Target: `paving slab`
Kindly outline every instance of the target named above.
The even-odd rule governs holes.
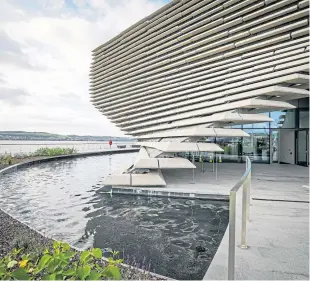
[[[248,249],[242,249],[236,246],[236,266],[235,279],[240,280],[309,280],[309,187],[309,179],[308,168],[290,165],[280,165],[276,164],[268,165],[258,165],[253,164],[251,199],[251,212],[247,235]],[[220,246],[204,278],[206,280],[223,280],[227,279],[228,251],[228,228]],[[237,226],[236,237],[237,240],[236,245],[240,244],[241,214],[240,193],[237,199],[237,215],[236,222]],[[265,200],[254,200],[253,198],[260,199]]]

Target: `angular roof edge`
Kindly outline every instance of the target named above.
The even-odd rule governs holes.
[[[104,43],[92,50],[93,53],[97,51],[101,48],[109,44],[129,31],[144,22],[151,19],[161,13],[165,10],[184,0],[172,0],[171,2],[165,5],[161,8],[157,10],[151,14],[143,18],[120,33],[106,42]]]

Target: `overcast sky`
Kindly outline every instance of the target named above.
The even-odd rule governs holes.
[[[122,136],[122,132],[111,123],[93,107],[89,100],[89,82],[88,77],[91,58],[91,50],[108,40],[137,21],[166,4],[169,0],[0,0],[0,130],[10,130],[41,131],[64,134],[95,135],[109,135]]]

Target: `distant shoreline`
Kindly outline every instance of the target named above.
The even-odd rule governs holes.
[[[25,139],[19,140],[13,140],[9,139],[5,140],[0,139],[0,145],[21,145],[21,142],[31,142],[33,143],[22,143],[22,145],[31,145],[35,144],[33,142],[45,142],[41,144],[48,145],[57,145],[57,143],[62,142],[72,143],[79,142],[79,143],[83,142],[89,144],[96,144],[110,141],[108,140],[99,141],[79,140],[32,140],[34,139],[28,140],[23,140]],[[112,138],[112,142],[131,143],[135,142],[137,140],[113,140]],[[11,143],[13,142],[19,142],[17,143]],[[8,141],[7,142],[7,143],[4,142]]]
[[[115,141],[119,141],[123,142],[125,141],[132,142],[137,140],[128,137],[106,136],[100,136],[82,135],[84,136],[76,135],[66,135],[54,134],[43,132],[37,132],[15,131],[0,131],[0,141],[43,141],[48,142],[48,141],[52,142],[57,141],[69,141],[100,142],[106,142],[110,140]]]

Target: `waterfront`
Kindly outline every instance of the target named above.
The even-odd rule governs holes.
[[[17,155],[33,153],[38,149],[47,147],[51,148],[55,147],[68,148],[75,148],[79,152],[86,152],[103,150],[110,149],[108,142],[84,141],[36,141],[30,140],[32,141],[4,140],[0,140],[0,155],[7,153],[8,154]],[[118,144],[127,145],[128,148],[133,142],[129,142],[113,141],[111,148],[116,149]]]

